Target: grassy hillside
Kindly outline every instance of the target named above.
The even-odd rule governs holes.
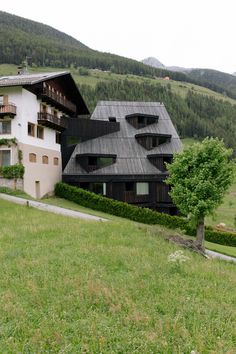
[[[164,87],[172,86],[171,87],[172,92],[177,94],[184,98],[186,97],[189,90],[193,91],[197,94],[205,95],[234,104],[236,104],[236,100],[226,96],[222,94],[211,90],[202,86],[196,85],[191,83],[172,80],[164,80],[158,77],[154,78],[129,74],[118,74],[108,71],[104,71],[96,69],[87,69],[87,75],[81,75],[79,68],[72,67],[68,69],[72,74],[75,81],[79,86],[84,85],[88,85],[93,88],[100,82],[118,81],[127,80],[138,83],[144,83],[146,82],[154,85],[159,84]],[[0,76],[7,75],[15,75],[17,72],[17,65],[11,64],[0,64]],[[37,66],[35,67],[30,67],[29,70],[31,72],[51,72],[56,71],[65,70],[65,68],[45,67]]]
[[[163,240],[163,236],[171,232],[161,228],[144,226],[127,221],[107,223],[87,222],[46,213],[0,200],[1,214],[0,218],[1,260],[0,279],[1,299],[0,303],[1,319],[1,329],[0,346],[5,352],[70,353],[81,352],[104,353],[189,353],[194,350],[200,353],[233,353],[236,345],[236,321],[235,292],[236,280],[235,265],[219,261],[208,261],[195,254],[184,252],[190,258],[180,266],[168,262],[168,258],[177,248]]]
[[[154,79],[141,77],[133,75],[121,75],[109,72],[105,72],[98,70],[88,70],[84,68],[82,69],[72,69],[71,72],[89,108],[92,112],[99,100],[159,101],[164,103],[181,137],[194,137],[203,138],[207,136],[217,136],[224,139],[226,145],[233,148],[236,155],[236,143],[235,139],[236,129],[236,111],[235,100],[229,99],[219,94],[199,86],[186,83],[182,83],[171,80],[167,81],[160,79]],[[16,68],[11,65],[0,65],[0,75],[8,74],[16,72]],[[37,71],[42,71],[42,68],[30,68],[31,72]],[[54,68],[44,68],[44,71],[59,70]]]

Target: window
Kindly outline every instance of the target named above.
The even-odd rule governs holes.
[[[28,135],[34,137],[35,135],[35,124],[28,122]]]
[[[126,192],[133,191],[134,191],[135,184],[133,183],[135,182],[126,182],[125,185],[125,190]]]
[[[136,185],[136,194],[139,195],[148,195],[149,193],[149,184],[145,182],[137,182]]]
[[[40,126],[37,126],[37,138],[44,139],[44,128]]]
[[[53,116],[57,118],[58,116],[58,111],[57,110],[53,110]]]
[[[42,163],[44,164],[48,164],[49,158],[48,160],[48,156],[44,155],[42,157]]]
[[[9,166],[11,163],[11,150],[0,150],[0,166]]]
[[[5,104],[3,103],[4,101],[4,96],[2,95],[0,95],[0,105],[1,105]]]
[[[57,144],[61,144],[61,133],[60,132],[56,132],[55,139],[56,137],[56,142]]]
[[[151,137],[151,148],[157,147],[158,145],[158,138],[156,137]]]
[[[59,158],[55,157],[54,157],[53,161],[55,166],[58,166],[59,164]]]
[[[36,163],[37,161],[36,154],[32,153],[30,153],[29,156],[29,161],[33,163]]]
[[[11,134],[11,121],[0,121],[0,134]]]
[[[88,165],[91,166],[96,166],[97,164],[97,157],[95,156],[89,156],[88,159]]]
[[[91,191],[97,194],[104,195],[106,195],[106,183],[102,183],[100,182],[98,183],[92,183],[91,186]]]
[[[47,105],[45,104],[41,104],[41,113],[45,113],[43,114],[47,113]]]

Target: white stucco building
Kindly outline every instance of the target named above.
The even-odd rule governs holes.
[[[40,198],[47,194],[53,192],[55,183],[61,180],[62,170],[60,136],[61,132],[67,128],[67,118],[72,117],[76,118],[81,114],[89,114],[88,110],[69,72],[53,72],[55,73],[33,74],[27,74],[21,75],[0,77],[0,167],[22,163],[25,169],[23,181],[23,188],[26,193],[36,198]],[[12,144],[12,139],[17,142]]]

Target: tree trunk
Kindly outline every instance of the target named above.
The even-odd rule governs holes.
[[[198,221],[197,228],[196,243],[197,245],[202,247],[204,250],[204,243],[205,233],[204,218],[205,217],[201,216]]]

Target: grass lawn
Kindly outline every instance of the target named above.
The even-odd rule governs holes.
[[[236,247],[232,247],[221,245],[214,243],[206,241],[205,243],[205,247],[210,250],[214,251],[227,255],[231,256],[236,258]]]
[[[192,349],[200,353],[234,353],[236,345],[236,307],[235,298],[236,278],[235,265],[217,260],[207,260],[187,251],[184,253],[190,258],[187,262],[179,266],[168,262],[168,255],[175,251],[177,247],[164,241],[163,236],[174,232],[157,226],[153,227],[137,224],[127,220],[114,220],[110,223],[94,222],[64,217],[17,205],[0,200],[0,235],[1,249],[0,288],[1,294],[0,301],[1,327],[0,346],[4,353],[190,353]]]
[[[227,227],[229,227],[235,230],[236,230],[236,178],[235,181],[231,187],[230,187],[229,191],[226,195],[222,204],[217,208],[215,213],[213,217],[210,217],[206,218],[206,222],[208,225],[212,225],[214,226],[220,223],[225,223]]]

